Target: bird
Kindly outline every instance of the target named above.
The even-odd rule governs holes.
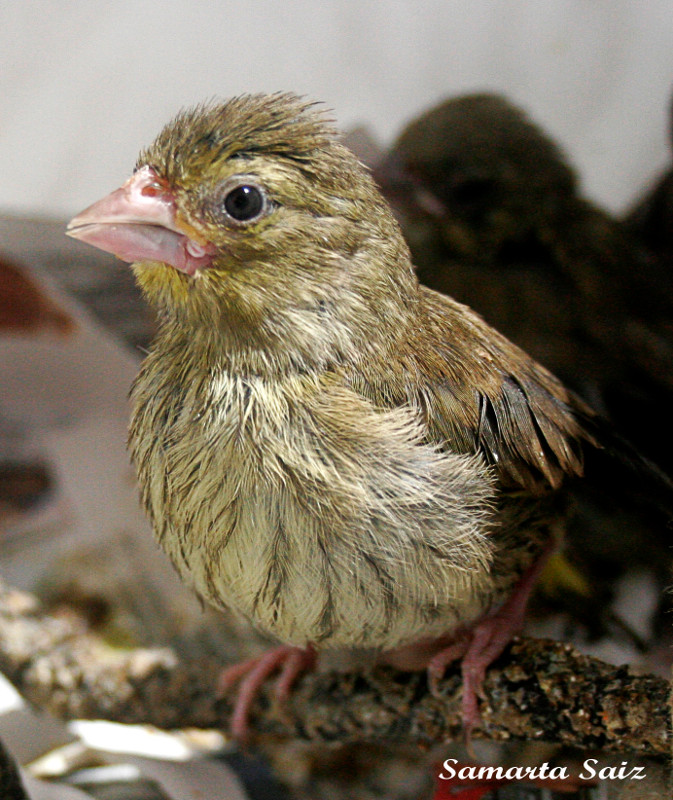
[[[369,172],[341,142],[336,125],[321,105],[288,91],[211,101],[182,110],[140,154],[133,174],[121,187],[77,215],[67,227],[68,235],[129,261],[145,298],[158,314],[158,331],[131,390],[130,451],[155,537],[184,579],[207,604],[235,610],[279,644],[261,657],[224,670],[219,690],[238,688],[231,725],[235,737],[248,737],[250,707],[263,681],[277,671],[276,697],[285,700],[300,672],[313,668],[321,651],[342,649],[371,651],[377,661],[406,669],[426,669],[433,692],[449,663],[461,660],[464,722],[468,734],[479,719],[477,698],[486,669],[520,628],[531,587],[561,535],[569,487],[587,471],[594,455],[610,457],[614,445],[597,415],[555,377],[466,306],[419,283],[400,227]]]

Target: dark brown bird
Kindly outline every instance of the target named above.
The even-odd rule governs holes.
[[[121,187],[70,222],[69,234],[130,261],[143,292],[159,314],[160,328],[133,388],[130,447],[155,535],[181,574],[208,603],[237,610],[283,644],[268,655],[225,673],[225,685],[242,678],[233,726],[236,735],[246,734],[248,706],[262,679],[280,667],[279,694],[286,693],[299,670],[312,664],[318,648],[374,648],[386,661],[409,668],[426,667],[434,684],[450,661],[462,658],[466,727],[477,718],[476,697],[485,669],[519,627],[531,582],[561,533],[565,484],[582,474],[584,454],[596,452],[597,419],[554,377],[462,304],[418,284],[401,231],[367,171],[342,144],[322,112],[293,94],[243,96],[179,113],[140,156],[133,176]]]

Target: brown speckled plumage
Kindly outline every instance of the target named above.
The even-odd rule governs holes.
[[[161,313],[161,328],[134,386],[130,447],[157,538],[184,576],[208,602],[237,608],[257,626],[286,643],[385,649],[467,625],[504,597],[553,534],[564,478],[582,473],[582,444],[591,440],[583,426],[590,415],[555,378],[464,306],[418,285],[400,231],[369,175],[339,142],[323,113],[293,95],[248,96],[182,113],[139,158],[171,186],[183,228],[218,248],[210,267],[190,276],[159,262],[142,262],[133,267],[148,299]],[[266,188],[270,210],[247,226],[225,221],[217,207],[219,186],[240,173]]]

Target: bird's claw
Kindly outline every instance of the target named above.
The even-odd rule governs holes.
[[[249,737],[249,719],[251,706],[256,698],[263,683],[274,672],[281,671],[274,689],[274,699],[280,705],[286,702],[299,675],[314,668],[316,660],[315,650],[310,646],[303,648],[287,645],[283,645],[266,652],[261,656],[233,666],[222,671],[217,682],[217,694],[221,697],[228,693],[236,683],[240,681],[233,709],[230,726],[231,735],[240,742],[246,742]]]

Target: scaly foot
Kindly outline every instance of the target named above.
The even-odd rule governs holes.
[[[551,540],[542,553],[522,576],[503,605],[495,611],[486,614],[470,628],[457,633],[450,643],[429,659],[427,667],[429,685],[432,693],[437,694],[438,684],[450,663],[460,659],[463,682],[462,710],[465,738],[469,745],[472,729],[480,720],[477,698],[483,698],[483,684],[486,670],[502,653],[508,644],[523,628],[527,604],[536,582],[555,547],[555,543]]]
[[[302,672],[309,671],[315,667],[316,654],[312,645],[305,648],[283,645],[266,652],[261,656],[225,669],[219,677],[217,687],[218,696],[222,696],[228,692],[236,682],[240,681],[230,725],[231,734],[238,740],[245,742],[249,735],[249,719],[250,709],[264,681],[274,672],[281,671],[274,690],[275,700],[280,704],[285,703],[297,678]]]
[[[462,712],[465,737],[469,746],[472,729],[480,720],[477,698],[484,696],[482,687],[486,670],[501,654],[507,645],[523,626],[527,603],[533,588],[549,557],[555,548],[555,542],[551,540],[542,553],[521,577],[502,606],[486,614],[471,625],[440,638],[419,640],[381,655],[380,661],[404,670],[427,669],[429,689],[433,694],[438,695],[439,685],[448,665],[460,659],[463,682]]]

